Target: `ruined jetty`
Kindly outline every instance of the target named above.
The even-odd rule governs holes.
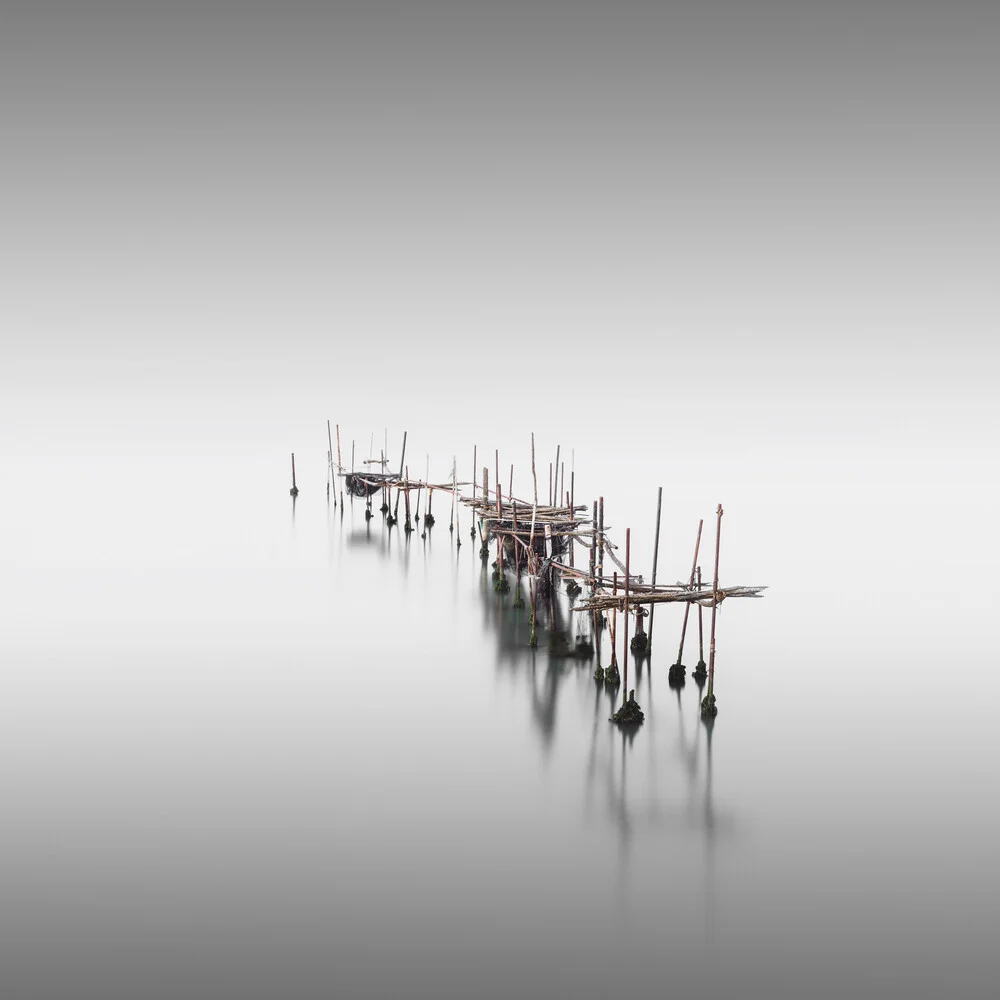
[[[339,425],[336,436],[336,462],[328,420],[327,493],[335,505],[339,479],[341,508],[346,496],[365,502],[365,516],[370,520],[377,497],[388,529],[398,524],[402,501],[405,532],[413,530],[413,509],[418,520],[421,500],[426,495],[424,530],[434,525],[432,508],[435,492],[450,502],[450,529],[457,547],[461,545],[460,510],[467,510],[472,520],[471,535],[480,541],[479,555],[485,565],[492,557],[494,590],[502,597],[512,590],[514,607],[530,607],[530,645],[536,647],[538,615],[545,614],[549,624],[551,656],[600,654],[600,632],[607,627],[611,646],[611,664],[595,668],[595,681],[622,688],[622,704],[611,720],[621,726],[640,726],[644,716],[628,686],[629,652],[637,661],[651,656],[654,608],[665,603],[686,605],[677,658],[667,669],[671,687],[682,687],[685,679],[684,650],[690,610],[697,608],[699,631],[699,660],[693,676],[701,690],[707,680],[707,691],[700,705],[704,718],[714,718],[718,710],[715,688],[717,610],[725,600],[762,597],[766,585],[720,585],[719,566],[723,507],[716,508],[714,570],[711,588],[703,584],[698,563],[704,520],[699,522],[691,569],[685,581],[667,584],[656,583],[663,488],[658,491],[652,576],[649,582],[631,570],[631,528],[625,530],[624,550],[612,542],[605,528],[603,496],[586,505],[575,503],[575,475],[571,467],[569,489],[565,489],[565,467],[557,447],[555,463],[548,463],[548,496],[540,501],[534,434],[531,438],[531,498],[514,495],[514,468],[511,464],[505,491],[501,481],[499,453],[494,451],[492,487],[489,465],[466,481],[459,481],[454,460],[449,481],[431,482],[428,475],[423,479],[412,479],[405,461],[407,436],[404,432],[398,472],[389,470],[384,448],[379,458],[366,459],[361,470],[356,469],[353,442],[350,469],[342,464]],[[561,586],[572,604],[571,611],[589,624],[589,636],[579,634],[574,650],[563,631],[555,627],[554,593]],[[710,611],[709,659],[705,663],[703,611]],[[473,470],[478,468],[478,448],[473,448]],[[293,499],[297,495],[293,458]]]

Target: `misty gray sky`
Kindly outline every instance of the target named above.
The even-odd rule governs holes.
[[[0,308],[6,359],[310,360],[368,354],[373,337],[440,356],[484,350],[488,335],[531,344],[542,354],[628,335],[649,358],[700,357],[962,360],[994,360],[997,207],[1000,14],[995,4],[870,3],[312,3],[80,4],[6,4],[0,29],[0,114],[4,135]]]

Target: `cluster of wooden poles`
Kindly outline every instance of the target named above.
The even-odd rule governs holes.
[[[379,465],[380,472],[356,471],[353,441],[350,471],[342,465],[339,426],[336,431],[336,465],[329,420],[327,496],[337,503],[337,482],[340,478],[340,505],[344,505],[344,492],[366,501],[365,517],[371,519],[373,497],[382,496],[381,510],[390,528],[398,523],[401,498],[404,506],[404,532],[412,532],[410,493],[417,492],[415,521],[419,521],[422,492],[427,491],[424,531],[433,525],[432,502],[435,491],[448,495],[452,504],[449,530],[461,546],[459,517],[461,506],[469,509],[473,518],[471,536],[481,538],[480,554],[485,564],[495,540],[494,589],[502,595],[510,590],[505,571],[512,568],[516,584],[514,607],[524,607],[520,586],[521,575],[527,576],[530,599],[530,645],[537,646],[536,615],[539,590],[544,587],[550,596],[558,578],[565,579],[568,596],[575,598],[586,585],[590,593],[572,608],[575,613],[590,614],[594,639],[606,623],[611,638],[611,663],[604,671],[599,665],[594,678],[616,684],[619,680],[617,651],[618,615],[622,619],[623,705],[613,718],[623,726],[641,723],[642,713],[628,687],[628,652],[640,658],[650,652],[656,604],[684,602],[685,609],[677,660],[668,670],[672,685],[682,685],[686,669],[682,661],[691,604],[698,605],[700,658],[693,675],[699,686],[707,679],[708,690],[700,705],[704,717],[718,714],[714,688],[717,609],[727,597],[762,597],[763,586],[719,587],[719,576],[722,506],[717,507],[713,582],[711,588],[703,587],[698,559],[704,521],[699,521],[691,571],[687,583],[656,584],[663,487],[658,493],[652,577],[648,584],[630,570],[630,529],[625,529],[624,564],[604,528],[604,498],[593,501],[589,519],[586,505],[575,504],[575,474],[571,466],[569,491],[565,489],[565,465],[557,448],[555,463],[549,465],[549,503],[539,504],[534,435],[531,439],[533,497],[530,501],[513,496],[513,465],[505,498],[500,478],[499,453],[494,456],[494,484],[491,497],[489,467],[482,467],[482,482],[458,482],[454,463],[450,482],[440,483],[411,479],[405,462],[406,436],[405,432],[398,474],[388,472],[384,449],[379,459],[368,458],[364,465]],[[708,665],[704,662],[702,609],[711,609]],[[575,566],[575,547],[578,542],[590,548],[587,568]],[[636,617],[635,636],[629,645],[629,614]],[[609,581],[604,568],[605,555],[616,567]],[[298,496],[293,453],[291,496]],[[396,491],[395,507],[390,509],[391,492]],[[478,454],[473,448],[473,469],[477,468]],[[648,634],[644,629],[643,617],[649,616]],[[471,485],[471,495],[462,492]]]

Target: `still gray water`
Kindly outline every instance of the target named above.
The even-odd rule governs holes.
[[[608,724],[614,698],[592,679],[594,661],[549,659],[543,630],[537,651],[528,647],[528,615],[495,594],[462,510],[457,551],[442,497],[427,538],[365,522],[361,502],[334,509],[325,501],[321,450],[299,454],[301,497],[287,498],[287,455],[277,449],[213,462],[182,455],[93,464],[75,500],[58,489],[62,471],[33,464],[37,493],[12,498],[6,579],[0,764],[3,976],[6,995],[475,996],[609,996],[633,990],[694,996],[990,996],[998,983],[997,740],[990,715],[998,692],[988,618],[963,623],[961,607],[905,575],[910,542],[923,536],[924,581],[943,580],[930,529],[941,509],[911,509],[897,535],[849,504],[723,502],[722,581],[771,585],[763,600],[724,603],[718,624],[718,718],[710,728],[699,719],[697,686],[667,687],[683,615],[679,605],[656,610],[651,661],[629,673],[647,720],[633,737]],[[607,484],[610,533],[624,542],[623,510],[635,515],[633,565],[648,573],[657,469],[628,480],[623,458],[576,453],[578,497]],[[681,491],[667,487],[659,579],[686,575],[697,523],[677,523]],[[877,543],[900,571],[891,582],[865,568]],[[697,660],[697,629],[692,618],[684,661]],[[701,564],[710,568],[714,537],[706,528]],[[656,452],[661,469],[684,459]]]

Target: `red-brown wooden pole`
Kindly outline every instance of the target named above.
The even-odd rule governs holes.
[[[718,600],[718,574],[721,531],[721,521],[723,514],[723,509],[720,503],[717,508],[717,529],[713,591],[713,599],[710,635],[710,651],[708,685],[708,692],[702,703],[702,715],[713,716],[717,714],[714,691],[715,638]]]
[[[703,607],[699,602],[698,607],[699,643],[699,659],[698,668],[703,670],[705,666],[703,644]],[[697,569],[697,589],[700,593],[702,586],[702,581],[700,565]]]
[[[624,608],[624,627],[623,660],[624,665],[623,676],[623,697],[622,706],[624,707],[628,697],[628,625],[630,578],[629,572],[630,560],[630,529],[627,527],[625,545],[625,585]]]
[[[682,661],[685,638],[691,604],[686,601],[678,654],[677,665],[681,665]],[[695,578],[695,574],[703,526],[703,519],[700,519],[697,534],[696,543],[689,583],[689,587],[694,585]]]

